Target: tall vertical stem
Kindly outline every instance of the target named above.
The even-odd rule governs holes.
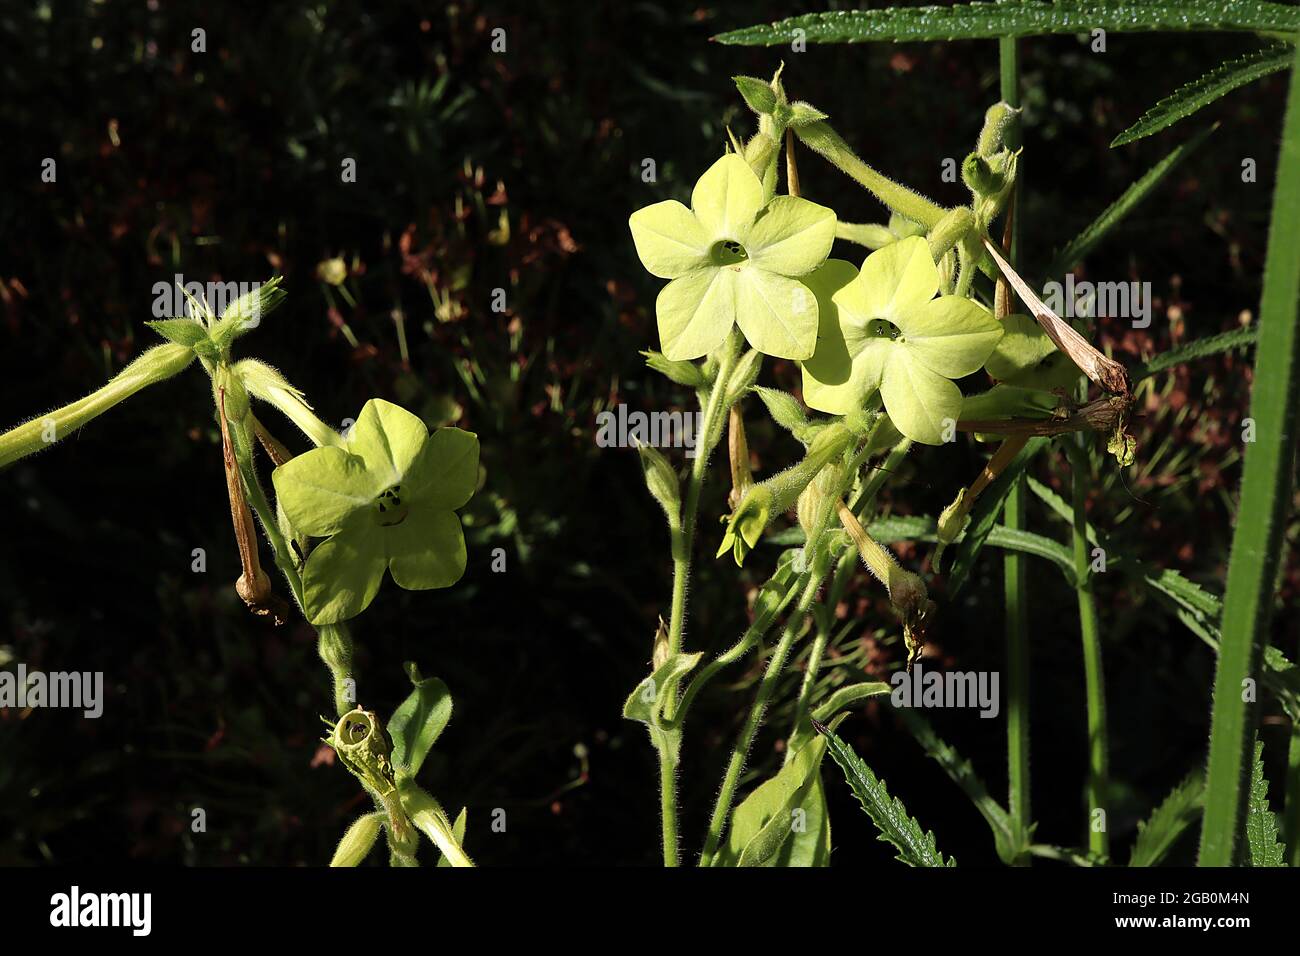
[[[716,418],[727,413],[726,392],[739,355],[739,346],[734,333],[724,345],[717,376],[710,390],[696,447],[696,455],[688,481],[681,520],[670,532],[674,571],[668,639],[670,656],[680,653],[683,641],[696,518],[709,458],[720,430]],[[665,866],[674,867],[679,864],[676,786],[677,760],[666,748],[658,750],[660,781],[663,857]],[[676,697],[671,695],[664,706],[664,717],[670,721],[675,715]]]
[[[1084,659],[1089,768],[1086,797],[1089,814],[1089,848],[1094,857],[1109,857],[1108,816],[1109,755],[1108,728],[1100,631],[1091,581],[1086,507],[1089,459],[1083,443],[1087,440],[1081,436],[1063,439],[1072,465],[1073,552],[1081,638]]]
[[[1008,776],[1008,808],[1017,834],[1026,835],[1032,820],[1030,798],[1030,674],[1030,666],[1025,556],[1009,550],[1004,557],[1004,588],[1008,683],[1007,714]],[[1018,40],[1012,37],[999,38],[1001,99],[1014,108],[1020,104]],[[1021,530],[1025,525],[1026,484],[1022,476],[1013,484],[1004,504],[1003,520],[1008,529]],[[1019,238],[1024,218],[1023,203],[1016,203],[1020,208],[1011,216],[1008,254],[1011,262],[1018,262]],[[1014,149],[1020,145],[1021,133],[1016,119],[1006,131],[1006,146]],[[1018,165],[1015,195],[1021,195],[1024,165],[1023,161]],[[1013,861],[1016,865],[1029,865],[1030,857],[1026,852]]]
[[[1249,770],[1256,714],[1248,683],[1259,679],[1259,666],[1275,602],[1274,586],[1282,549],[1284,526],[1290,503],[1297,438],[1297,408],[1300,390],[1300,336],[1297,332],[1297,306],[1300,295],[1300,49],[1291,76],[1266,255],[1250,413],[1255,438],[1245,446],[1241,499],[1236,517],[1221,625],[1222,636],[1215,681],[1205,803],[1199,860],[1201,866],[1232,866],[1246,808],[1243,794]]]

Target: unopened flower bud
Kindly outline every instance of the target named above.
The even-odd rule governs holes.
[[[807,419],[803,409],[797,400],[787,393],[776,389],[755,386],[753,390],[762,399],[775,423],[794,433],[806,423]]]
[[[330,867],[354,867],[361,864],[374,846],[382,828],[384,813],[373,812],[364,815],[356,820],[348,829],[341,840],[330,863]]]
[[[637,447],[647,487],[651,494],[660,504],[668,518],[670,525],[675,526],[679,520],[680,508],[680,492],[678,476],[665,456],[657,448],[638,441]]]

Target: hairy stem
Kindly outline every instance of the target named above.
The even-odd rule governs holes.
[[[1109,857],[1108,818],[1109,760],[1108,733],[1100,630],[1090,576],[1086,505],[1089,472],[1087,452],[1074,439],[1065,439],[1072,466],[1073,548],[1080,628],[1084,660],[1088,739],[1089,743],[1089,773],[1086,797],[1090,816],[1089,849],[1096,857]]]
[[[0,435],[0,469],[29,455],[44,450],[144,388],[178,374],[192,362],[195,356],[189,348],[171,342],[147,350],[126,366],[106,384],[82,399],[20,425]]]
[[[816,596],[821,580],[816,574],[806,573],[802,575],[803,591],[795,611],[788,620],[778,643],[769,661],[752,706],[744,724],[725,771],[722,786],[712,814],[700,866],[710,866],[718,848],[735,795],[741,773],[754,739],[779,680],[787,658],[801,627],[803,619]]]

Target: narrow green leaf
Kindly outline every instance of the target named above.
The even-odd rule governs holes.
[[[1130,373],[1134,385],[1152,375],[1172,367],[1206,357],[1228,351],[1234,348],[1242,348],[1254,345],[1257,340],[1258,330],[1256,326],[1249,326],[1198,339],[1162,353],[1154,358],[1144,366]]]
[[[1288,44],[1274,44],[1240,57],[1226,61],[1210,72],[1179,88],[1169,96],[1159,101],[1132,126],[1117,136],[1111,144],[1112,148],[1127,144],[1155,133],[1189,116],[1235,89],[1289,66],[1293,58],[1293,51]]]
[[[1138,832],[1128,865],[1132,867],[1150,867],[1158,865],[1199,816],[1203,805],[1204,787],[1203,775],[1196,770],[1172,790],[1166,798],[1153,812],[1147,821],[1138,823]]]
[[[1248,862],[1251,867],[1285,867],[1286,847],[1280,842],[1277,821],[1269,806],[1267,797],[1268,785],[1264,776],[1263,759],[1263,743],[1256,739],[1254,745],[1254,756],[1251,772],[1245,831],[1249,852]]]
[[[1054,257],[1046,272],[1049,277],[1063,274],[1075,266],[1144,200],[1192,152],[1217,128],[1212,126],[1203,129],[1186,142],[1179,145],[1130,186],[1088,226]]]
[[[911,866],[936,867],[952,867],[957,864],[952,858],[945,859],[937,849],[933,833],[923,831],[919,824],[910,816],[901,801],[888,795],[886,786],[848,745],[824,725],[817,723],[816,728],[826,739],[829,751],[844,773],[846,780],[879,831],[879,839],[895,846],[899,852],[897,858]]]
[[[1257,439],[1246,445],[1240,505],[1236,516],[1221,626],[1223,635],[1216,674],[1207,775],[1207,795],[1199,861],[1202,866],[1226,866],[1234,863],[1236,838],[1245,812],[1242,791],[1248,775],[1250,737],[1257,716],[1241,690],[1246,680],[1257,675],[1274,607],[1274,585],[1281,555],[1284,524],[1291,500],[1300,395],[1300,334],[1296,331],[1300,296],[1300,124],[1300,67],[1293,66],[1270,222],[1250,409]]]
[[[1086,535],[1089,542],[1101,546],[1108,555],[1108,567],[1131,567],[1133,575],[1149,588],[1164,605],[1171,609],[1184,625],[1218,654],[1222,637],[1219,624],[1223,610],[1222,599],[1173,570],[1126,558],[1116,552],[1091,524],[1086,523]],[[1300,721],[1300,667],[1290,662],[1282,652],[1273,646],[1264,648],[1262,681],[1293,720]],[[1069,505],[1044,485],[1031,478],[1029,484],[1030,489],[1064,520],[1072,525],[1073,515]]]
[[[809,43],[851,43],[869,41],[917,41],[1000,38],[1058,34],[1086,34],[1095,29],[1118,32],[1213,30],[1217,31],[1300,32],[1300,8],[1251,0],[1038,0],[1008,0],[1002,3],[979,2],[944,6],[906,7],[815,13],[730,31],[714,37],[724,44],[772,46],[790,44],[800,30]]]

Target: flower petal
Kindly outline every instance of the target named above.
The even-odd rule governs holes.
[[[1003,326],[988,310],[967,298],[949,295],[933,299],[909,311],[899,326],[904,335],[901,340],[917,359],[934,371],[953,380],[973,373],[987,361],[1003,335]]]
[[[364,406],[349,434],[348,450],[364,460],[369,471],[376,476],[380,490],[402,481],[428,438],[428,429],[419,417],[399,406],[381,399],[370,399]]]
[[[805,363],[803,379],[803,398],[809,407],[836,415],[843,415],[863,408],[867,399],[880,387],[887,366],[901,350],[896,344],[886,339],[877,338],[868,341],[852,361],[850,374],[846,381],[836,384],[822,383],[812,376]]]
[[[479,443],[477,434],[457,428],[445,427],[435,431],[424,445],[420,455],[410,469],[406,483],[406,489],[412,501],[442,510],[453,510],[462,506],[472,497],[478,483]]]
[[[379,590],[387,564],[381,536],[375,533],[379,529],[359,523],[358,528],[345,530],[320,543],[311,551],[303,571],[304,609],[309,621],[318,625],[338,623],[356,616],[366,609]]]
[[[835,238],[836,218],[834,211],[801,198],[789,196],[778,196],[768,203],[758,214],[745,245],[751,266],[792,277],[803,276],[818,267],[828,256]]]
[[[722,344],[735,322],[735,269],[711,267],[675,279],[662,289],[657,298],[656,309],[663,353],[669,360],[678,361],[694,359],[705,355]]]
[[[815,295],[804,285],[797,280],[746,265],[737,272],[735,299],[735,318],[750,345],[758,351],[771,356],[792,359],[806,359],[812,355],[816,346],[818,326],[818,307]]]
[[[297,456],[276,468],[272,475],[277,501],[296,531],[315,537],[323,537],[338,531],[349,516],[360,509],[368,508],[380,490],[362,459],[340,447],[328,446],[318,448]]]
[[[763,193],[761,183],[745,161],[738,154],[730,153],[718,160],[699,178],[692,194],[692,211],[711,240],[729,239],[743,243],[763,202]]]
[[[388,557],[388,566],[396,583],[405,590],[420,590],[448,587],[460,579],[466,567],[466,548],[459,518],[451,511],[424,507],[412,508],[403,523],[384,529],[384,543]]]
[[[806,379],[809,375],[819,383],[827,385],[844,384],[850,376],[852,361],[840,323],[839,310],[833,299],[834,294],[857,276],[857,268],[844,260],[828,259],[824,264],[801,280],[813,293],[818,303],[818,325],[817,342],[813,356],[802,362]]]
[[[918,442],[933,445],[943,444],[946,435],[955,435],[955,423],[959,419],[963,401],[961,392],[953,382],[922,364],[906,346],[896,346],[892,351],[879,389],[885,408],[894,424],[903,435]]]
[[[925,240],[919,237],[910,237],[888,245],[868,256],[857,280],[837,293],[836,301],[841,310],[842,322],[864,326],[873,320],[882,319],[902,328],[907,313],[933,298],[939,289],[939,274]]]
[[[639,209],[628,220],[637,251],[642,263],[650,273],[660,278],[673,279],[709,264],[710,237],[692,212],[677,200],[667,200]]]

